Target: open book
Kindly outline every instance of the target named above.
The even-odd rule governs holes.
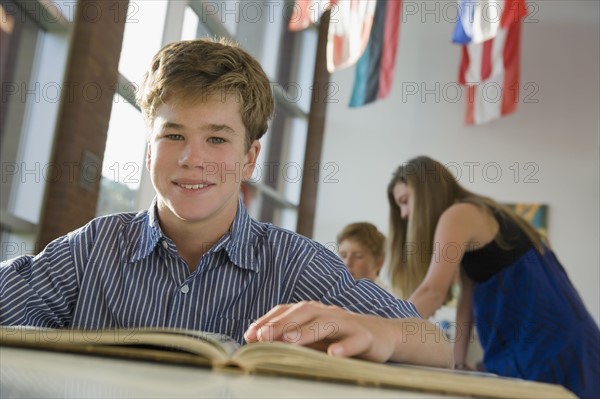
[[[336,358],[319,351],[296,345],[278,342],[256,343],[241,346],[230,338],[223,335],[182,329],[148,328],[105,330],[64,330],[23,327],[0,327],[0,345],[12,346],[81,353],[211,367],[216,370],[235,370],[248,373],[269,374],[370,385],[383,387],[480,397],[511,398],[577,398],[562,386],[501,377],[490,374],[394,364],[382,364],[356,359]]]

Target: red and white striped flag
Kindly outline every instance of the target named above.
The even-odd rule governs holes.
[[[459,83],[467,87],[467,105],[466,124],[482,124],[511,113],[515,111],[519,100],[520,38],[521,20],[527,13],[524,0],[506,0],[500,3],[504,6],[499,25],[493,37],[481,42],[473,40],[468,44],[462,46],[462,58],[459,75]],[[483,30],[480,28],[472,28],[472,31]],[[464,27],[464,17],[462,19],[462,27]],[[472,22],[477,18],[470,18]]]
[[[368,43],[375,12],[377,0],[343,0],[336,2],[332,9],[328,34],[327,57],[327,67],[330,72],[344,68],[355,64],[363,53]]]
[[[324,1],[314,0],[296,0],[289,23],[289,30],[296,31],[305,29],[312,23],[317,23],[326,8],[331,8],[327,47],[327,67],[330,72],[344,68],[355,64],[363,53],[368,43],[376,7],[377,0],[328,0]]]

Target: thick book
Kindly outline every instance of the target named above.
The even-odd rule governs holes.
[[[477,397],[506,398],[577,398],[563,386],[502,377],[485,373],[459,371],[401,364],[383,364],[351,358],[337,358],[320,351],[292,344],[279,342],[256,343],[241,345],[225,335],[181,329],[159,328],[147,328],[100,330],[53,329],[24,327],[0,327],[0,345],[80,353],[210,367],[218,371],[228,370],[249,373],[278,375],[350,383],[373,386]]]

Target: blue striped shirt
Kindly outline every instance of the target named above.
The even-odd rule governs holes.
[[[147,212],[117,214],[97,218],[81,228],[55,240],[36,256],[22,256],[0,264],[0,325],[30,325],[60,328],[117,328],[151,326],[179,327],[227,334],[242,344],[244,333],[251,323],[276,305],[311,300],[342,307],[353,312],[400,318],[420,316],[412,304],[396,299],[370,281],[353,279],[337,255],[318,243],[297,234],[272,225],[252,220],[240,201],[235,219],[229,231],[203,255],[196,270],[192,273],[177,252],[175,245],[159,228],[155,201]]]

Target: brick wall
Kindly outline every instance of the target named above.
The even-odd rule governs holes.
[[[38,242],[39,248],[43,247],[52,240],[69,232],[83,225],[94,218],[99,194],[101,172],[109,121],[118,74],[118,66],[126,17],[128,0],[99,1],[95,0],[80,0],[75,22],[70,54],[65,79],[65,86],[70,90],[64,90],[51,162],[61,165],[73,165],[73,175],[66,174],[47,183],[44,205],[39,227]]]

